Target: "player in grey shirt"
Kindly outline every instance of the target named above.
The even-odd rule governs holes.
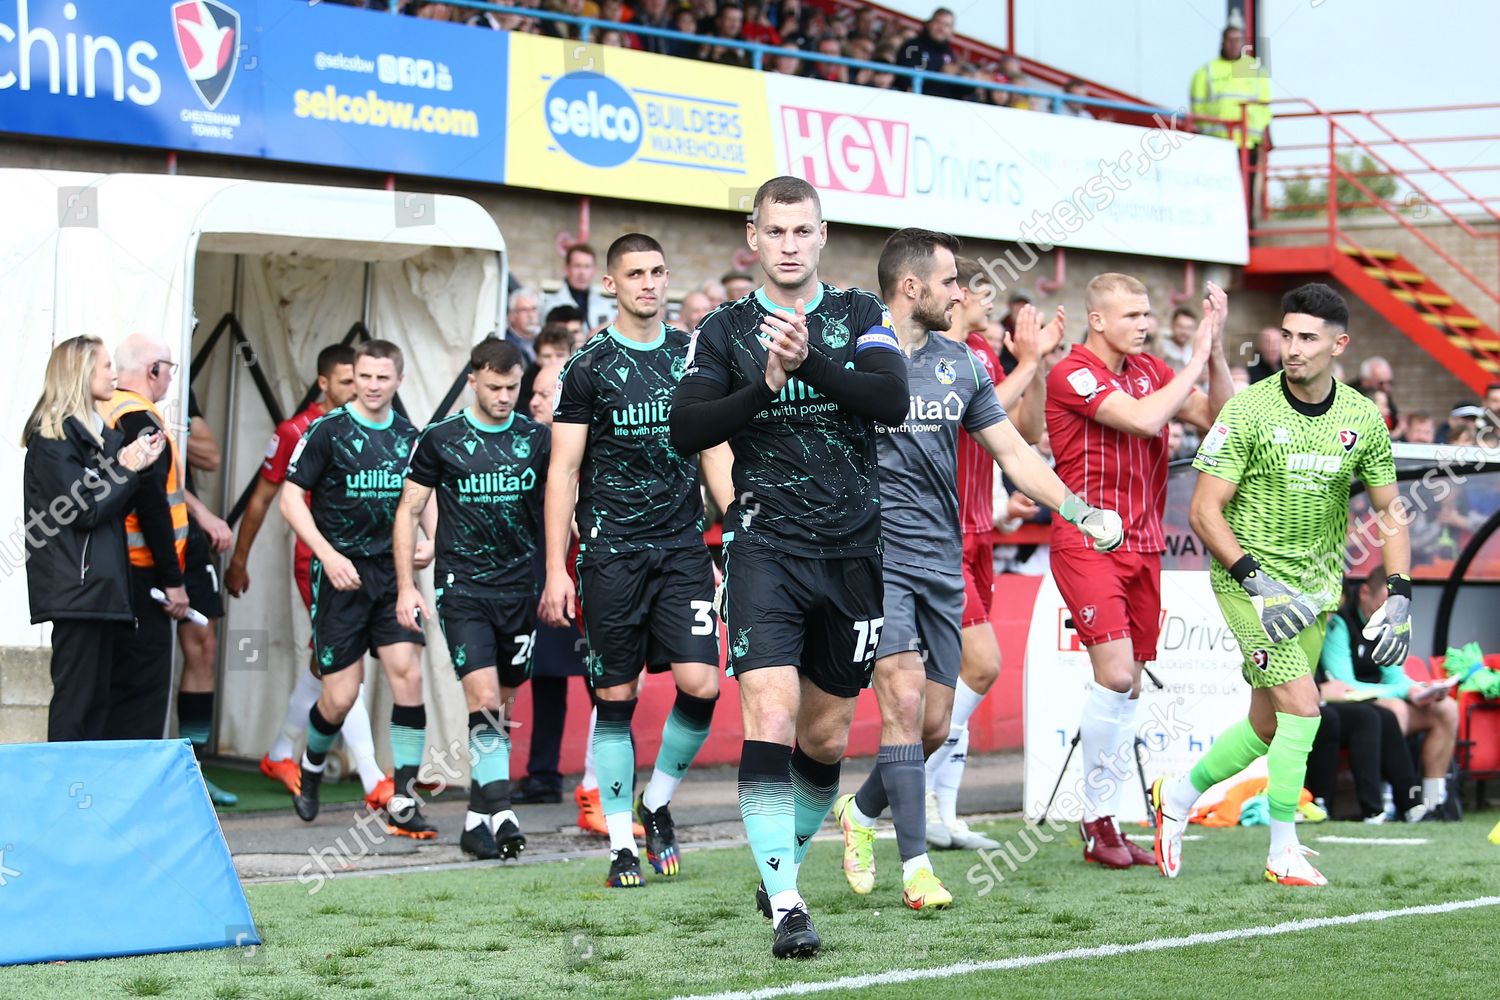
[[[888,239],[879,261],[879,281],[901,349],[908,355],[909,410],[905,422],[894,428],[881,427],[877,438],[883,543],[884,615],[878,640],[874,684],[883,717],[878,765],[856,795],[842,796],[833,809],[845,837],[844,870],[852,890],[863,895],[874,887],[874,819],[890,804],[903,864],[904,902],[914,910],[951,906],[952,896],[935,876],[926,851],[924,757],[946,739],[960,661],[964,589],[957,489],[957,437],[961,426],[990,453],[1021,490],[1077,526],[1102,552],[1115,548],[1123,538],[1119,515],[1092,507],[1070,493],[1047,464],[1027,445],[997,400],[994,385],[980,360],[966,346],[934,333],[948,329],[952,308],[961,300],[955,258],[960,246],[954,236],[908,227]],[[1026,306],[1016,321],[1040,337],[1040,320],[1034,307]],[[1048,343],[1062,331],[1050,330]]]

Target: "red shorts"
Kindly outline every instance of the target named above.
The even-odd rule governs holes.
[[[1072,625],[1085,647],[1130,637],[1136,661],[1148,662],[1156,660],[1161,621],[1160,554],[1133,552],[1098,553],[1091,549],[1052,550],[1051,569],[1059,591],[1072,616]]]
[[[305,605],[310,611],[312,600],[310,577],[310,565],[312,558],[312,551],[299,542],[295,547],[294,568],[294,578],[300,595]]]
[[[965,588],[965,603],[962,616],[961,626],[965,628],[990,622],[994,593],[993,549],[990,532],[965,532],[963,536],[963,573]]]

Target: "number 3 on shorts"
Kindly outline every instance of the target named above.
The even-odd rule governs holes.
[[[694,600],[689,603],[693,614],[694,624],[691,630],[691,634],[700,636],[716,634],[716,627],[713,617],[713,601]]]
[[[884,621],[884,617],[867,620],[857,621],[852,624],[855,634],[855,647],[853,663],[862,663],[873,658],[878,647],[880,634]]]

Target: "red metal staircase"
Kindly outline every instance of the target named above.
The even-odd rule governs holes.
[[[1340,282],[1477,394],[1500,379],[1500,334],[1460,301],[1462,296],[1487,311],[1500,304],[1500,285],[1481,280],[1454,252],[1452,239],[1434,240],[1425,226],[1414,225],[1414,216],[1434,217],[1467,241],[1492,242],[1500,252],[1500,197],[1475,194],[1459,177],[1481,171],[1500,176],[1500,165],[1468,162],[1443,167],[1433,161],[1435,143],[1482,143],[1500,138],[1485,132],[1500,121],[1500,104],[1371,112],[1359,111],[1325,112],[1302,100],[1293,110],[1275,113],[1272,127],[1285,136],[1306,137],[1312,127],[1327,138],[1286,144],[1282,138],[1258,166],[1246,170],[1259,173],[1259,226],[1253,227],[1248,276],[1328,275]],[[1363,245],[1344,217],[1355,212],[1387,217],[1421,245],[1422,258],[1456,273],[1463,289],[1444,289],[1415,261],[1396,250]],[[1450,124],[1454,112],[1481,113],[1472,130],[1457,136],[1402,139],[1387,123],[1387,116],[1446,114]],[[1311,209],[1325,218],[1308,227],[1277,220],[1279,216],[1308,215],[1310,206],[1277,205],[1273,185],[1292,179],[1322,179],[1327,191],[1326,204]],[[1377,177],[1395,179],[1395,191],[1383,196],[1375,192]],[[1363,168],[1353,167],[1351,154],[1371,160]]]
[[[1247,273],[1266,275],[1327,275],[1336,279],[1424,350],[1432,358],[1479,395],[1489,383],[1500,381],[1500,336],[1404,256],[1394,251],[1341,244],[1334,247],[1252,247]]]

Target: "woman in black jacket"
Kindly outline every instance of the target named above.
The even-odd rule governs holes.
[[[101,739],[107,710],[114,639],[120,629],[133,626],[124,520],[137,484],[137,471],[153,463],[165,444],[160,432],[122,446],[124,435],[106,427],[94,404],[110,400],[114,383],[112,362],[100,339],[82,335],[59,344],[49,358],[42,395],[27,422],[20,441],[26,452],[23,480],[27,580],[32,623],[53,622],[51,673],[54,690],[49,709],[48,741]]]

